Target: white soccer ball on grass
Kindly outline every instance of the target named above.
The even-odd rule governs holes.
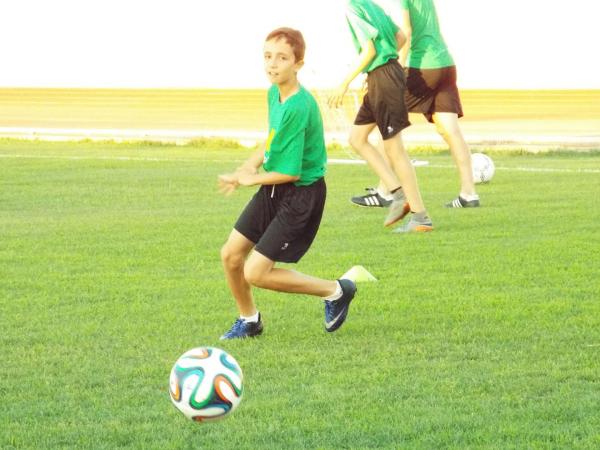
[[[493,160],[488,156],[482,153],[473,153],[471,159],[472,157],[472,169],[474,181],[476,184],[485,183],[489,182],[493,177],[495,172],[495,166]]]

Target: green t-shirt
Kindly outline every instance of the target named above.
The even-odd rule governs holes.
[[[325,175],[327,158],[322,120],[318,105],[311,93],[301,86],[298,92],[281,104],[279,90],[276,85],[272,85],[268,92],[269,120],[270,133],[266,146],[263,165],[264,170],[270,172],[276,172],[292,176],[301,176],[294,184],[298,186],[310,185]]]
[[[376,51],[376,55],[372,62],[363,70],[364,74],[370,72],[376,68],[386,63],[391,59],[398,59],[398,53],[397,43],[395,35],[398,31],[398,27],[394,23],[381,7],[375,4],[370,0],[349,0],[346,15],[347,20],[352,36],[355,47],[360,54],[364,45],[368,40],[372,40]]]
[[[433,0],[400,0],[402,9],[409,11],[412,30],[410,51],[407,63],[408,67],[424,69],[430,69],[446,67],[454,65],[454,61],[449,51],[441,34],[437,14]]]

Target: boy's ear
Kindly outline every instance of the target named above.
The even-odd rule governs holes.
[[[302,68],[304,64],[304,60],[300,60],[300,61],[295,62],[296,68],[297,71],[301,69]]]

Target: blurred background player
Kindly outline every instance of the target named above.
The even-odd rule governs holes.
[[[288,28],[280,28],[268,34],[264,47],[264,69],[272,85],[268,92],[269,120],[270,131],[265,151],[258,150],[233,173],[218,176],[220,191],[230,195],[239,186],[260,185],[259,189],[242,212],[220,254],[229,287],[236,301],[240,316],[220,339],[232,339],[252,337],[262,334],[263,326],[261,316],[255,305],[251,290],[252,286],[283,292],[305,294],[323,297],[325,304],[325,327],[328,332],[336,331],[344,322],[356,290],[355,284],[349,280],[324,280],[290,270],[275,267],[276,262],[294,263],[299,261],[311,245],[318,231],[325,203],[326,189],[324,178],[327,158],[321,116],[315,98],[298,82],[297,73],[303,65],[305,46],[303,36],[299,31]],[[257,173],[261,165],[265,172]]]
[[[448,145],[458,170],[461,184],[459,195],[445,205],[448,207],[480,207],[480,200],[475,189],[472,171],[470,150],[463,136],[457,118],[464,116],[457,86],[457,74],[455,64],[441,33],[438,18],[433,0],[388,0],[384,5],[406,35],[406,43],[400,50],[400,62],[406,68],[407,80],[406,101],[409,112],[422,113],[430,123],[434,123],[438,132]],[[352,197],[351,201],[360,206],[389,206],[389,194],[381,180],[377,188],[368,188],[367,195]]]
[[[388,214],[384,222],[384,226],[389,226],[404,218],[408,212],[412,212],[409,222],[396,230],[404,232],[429,231],[433,229],[432,221],[428,215],[419,191],[415,172],[402,142],[401,131],[410,125],[404,97],[405,83],[405,75],[398,61],[398,49],[405,43],[405,36],[384,11],[370,0],[348,0],[346,16],[355,47],[361,56],[339,87],[334,91],[329,100],[329,106],[334,107],[340,106],[351,82],[362,72],[367,74],[368,91],[364,97],[350,133],[350,144],[359,155],[365,159],[373,170],[381,179],[392,196]],[[368,136],[376,126],[382,137],[384,149],[388,163],[368,140]]]

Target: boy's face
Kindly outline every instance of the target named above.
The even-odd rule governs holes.
[[[291,80],[295,80],[297,73],[303,65],[303,61],[296,61],[292,47],[288,44],[284,38],[277,38],[265,42],[264,47],[264,63],[265,71],[270,81],[274,84],[282,85]]]

